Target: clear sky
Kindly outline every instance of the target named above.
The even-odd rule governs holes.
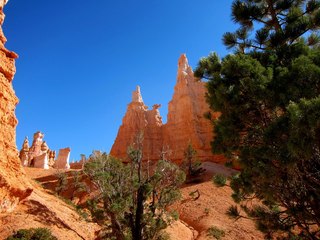
[[[82,153],[88,156],[94,149],[109,152],[113,143],[135,86],[140,85],[144,103],[150,107],[154,104],[163,104],[159,111],[166,122],[167,104],[171,99],[176,79],[177,62],[180,55],[185,52],[193,69],[201,57],[206,56],[213,50],[223,57],[228,53],[221,40],[223,32],[232,31],[237,27],[231,22],[231,0],[130,0],[94,0],[90,1],[78,0],[10,0],[5,8],[6,19],[3,28],[8,41],[6,47],[20,55],[16,62],[17,71],[13,83],[16,94],[20,100],[16,112],[19,123],[17,127],[17,145],[20,150],[25,135],[32,142],[33,132],[42,131],[50,148],[58,152],[59,148],[71,147],[71,160],[79,160]]]

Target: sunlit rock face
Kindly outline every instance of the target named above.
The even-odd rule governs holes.
[[[33,167],[47,169],[54,167],[55,163],[55,158],[56,154],[55,151],[51,150],[47,144],[46,141],[43,141],[44,135],[42,132],[38,131],[33,136],[33,141],[31,146],[29,149],[29,144],[28,137],[26,137],[24,141],[21,149],[19,155],[20,161],[21,159],[21,164],[26,167]]]
[[[110,154],[126,161],[127,159],[127,151],[129,146],[136,142],[137,143],[136,139],[139,134],[143,134],[143,154],[144,158],[152,160],[153,159],[157,159],[160,154],[158,150],[162,143],[162,120],[158,109],[161,105],[154,105],[153,110],[148,110],[148,108],[143,102],[139,85],[136,89],[132,94],[132,102],[128,105],[126,113],[123,119],[116,139],[111,150]]]
[[[128,106],[127,111],[124,117],[114,144],[113,145],[110,154],[124,160],[127,159],[127,149],[133,142],[138,133],[143,133],[143,160],[158,160],[162,154],[166,154],[166,158],[178,161],[184,159],[184,151],[190,143],[197,152],[198,158],[203,161],[225,162],[224,158],[219,155],[212,155],[210,144],[213,138],[213,130],[210,121],[205,118],[204,114],[210,111],[205,99],[205,83],[195,79],[192,69],[189,65],[185,53],[179,58],[178,65],[177,80],[172,100],[169,102],[168,109],[167,123],[163,125],[159,110],[160,104],[154,105],[152,110],[148,110],[148,107],[144,105],[139,86],[133,93],[132,101]],[[219,113],[211,113],[214,119],[218,117]]]
[[[182,54],[179,59],[178,64],[177,81],[174,90],[173,98],[168,105],[168,109],[167,122],[164,128],[164,145],[169,146],[172,150],[172,154],[171,158],[174,160],[180,160],[184,158],[184,152],[189,142],[197,152],[199,160],[221,162],[221,156],[212,155],[210,143],[213,138],[213,129],[209,120],[203,116],[210,111],[208,105],[205,100],[205,94],[206,90],[204,82],[195,79],[193,71],[189,65],[186,55]],[[211,113],[214,118],[218,117],[218,113]]]
[[[12,211],[19,202],[20,201],[30,195],[32,191],[28,186],[24,171],[21,166],[16,145],[16,130],[17,120],[15,116],[15,108],[18,102],[18,98],[16,96],[12,86],[12,81],[16,71],[15,66],[15,59],[17,58],[17,54],[6,49],[4,45],[6,40],[2,30],[2,26],[5,16],[3,12],[4,5],[8,2],[4,0],[0,0],[0,118],[1,122],[0,127],[0,212]]]
[[[68,147],[66,148],[60,149],[59,152],[58,157],[55,163],[55,165],[54,167],[58,169],[70,169],[70,166],[69,161],[71,149]]]

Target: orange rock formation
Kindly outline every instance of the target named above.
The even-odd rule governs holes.
[[[18,98],[16,96],[12,86],[12,81],[16,70],[15,67],[15,58],[17,58],[17,54],[8,50],[4,46],[6,39],[2,30],[2,26],[4,19],[3,7],[7,2],[7,0],[0,0],[0,117],[1,121],[0,130],[0,212],[4,212],[13,210],[17,203],[31,194],[32,190],[27,185],[24,172],[22,169],[18,155],[18,151],[16,147],[16,134],[15,129],[17,124],[17,120],[15,116],[15,107],[18,102]]]
[[[39,131],[35,133],[33,137],[33,141],[31,146],[29,149],[29,144],[28,137],[26,137],[23,143],[22,148],[20,151],[19,156],[21,163],[24,167],[29,167],[27,166],[34,167],[48,169],[49,167],[53,167],[55,163],[55,157],[56,153],[48,147],[46,141],[43,141],[44,135],[44,134]]]
[[[127,111],[124,117],[116,139],[112,147],[110,154],[126,161],[128,146],[134,142],[134,138],[139,132],[143,132],[144,137],[143,144],[143,160],[158,160],[162,152],[169,149],[170,153],[168,157],[172,160],[182,160],[184,157],[184,152],[190,142],[197,151],[197,155],[200,160],[205,161],[223,162],[224,158],[219,155],[212,155],[211,150],[210,143],[213,137],[213,132],[211,122],[204,117],[204,114],[210,111],[208,105],[205,100],[205,83],[195,79],[192,69],[189,65],[185,54],[182,54],[178,62],[178,67],[177,80],[172,100],[169,102],[168,111],[167,123],[163,125],[159,110],[160,105],[154,105],[152,110],[148,110],[148,108],[143,102],[139,86],[133,93],[132,101],[128,106]],[[211,113],[214,118],[218,117],[219,113]]]
[[[148,110],[148,108],[143,102],[139,86],[137,86],[137,89],[133,92],[132,97],[132,102],[128,104],[127,111],[123,119],[123,123],[120,127],[117,137],[111,151],[112,155],[126,160],[127,152],[127,148],[134,142],[136,137],[138,133],[143,132],[144,138],[144,142],[143,155],[145,159],[158,159],[160,154],[160,149],[162,145],[163,140],[162,135],[162,120],[158,109],[161,105],[154,105],[152,110]]]

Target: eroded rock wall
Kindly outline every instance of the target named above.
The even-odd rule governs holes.
[[[189,144],[192,144],[193,148],[197,151],[197,157],[201,160],[219,162],[224,160],[221,156],[212,154],[210,142],[213,140],[213,128],[209,120],[203,116],[210,111],[214,119],[220,114],[211,112],[208,105],[205,100],[205,94],[206,90],[204,82],[195,79],[193,71],[189,65],[186,55],[182,54],[179,59],[178,64],[177,81],[174,90],[173,98],[168,105],[168,109],[167,122],[164,127],[164,145],[169,146],[172,151],[171,159],[176,160],[180,160],[184,158],[184,152]]]
[[[15,59],[17,58],[17,54],[6,49],[4,45],[6,40],[2,30],[2,26],[5,16],[3,12],[3,8],[7,1],[3,0],[0,0],[0,122],[1,120],[0,129],[0,212],[5,212],[13,210],[20,200],[24,199],[31,194],[32,190],[28,187],[24,172],[21,166],[16,145],[16,130],[17,120],[15,116],[15,108],[18,102],[18,98],[16,96],[12,86],[12,81],[16,70],[15,67]]]
[[[160,105],[154,105],[152,110],[147,110],[148,108],[143,102],[139,86],[133,94],[132,102],[128,106],[127,111],[124,117],[114,144],[112,147],[110,154],[123,159],[127,158],[127,147],[134,142],[134,138],[139,132],[143,132],[144,137],[143,144],[143,160],[158,160],[161,154],[166,154],[166,158],[178,161],[184,159],[184,152],[188,144],[192,144],[193,148],[197,151],[197,157],[203,161],[224,162],[225,160],[221,155],[212,155],[210,143],[213,138],[213,130],[210,121],[205,118],[204,114],[210,111],[209,107],[205,100],[205,83],[195,79],[192,69],[189,65],[185,54],[182,54],[178,62],[177,80],[172,100],[168,103],[168,110],[167,123],[163,125],[159,110]],[[214,119],[218,117],[219,113],[211,113]]]
[[[127,160],[127,151],[129,146],[137,142],[136,138],[137,138],[139,134],[143,133],[143,155],[145,160],[149,159],[150,160],[158,159],[160,154],[159,151],[159,146],[161,146],[163,141],[162,132],[162,120],[158,109],[161,105],[154,105],[152,110],[148,110],[148,108],[143,102],[139,85],[136,89],[132,95],[132,102],[128,105],[126,113],[123,119],[116,138],[112,148],[110,154],[119,158],[125,161]]]

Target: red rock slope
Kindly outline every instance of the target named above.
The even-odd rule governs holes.
[[[52,234],[59,239],[86,240],[91,240],[96,239],[96,234],[101,228],[95,223],[85,221],[74,209],[74,208],[64,202],[53,195],[48,193],[40,186],[30,180],[31,183],[34,190],[31,196],[24,200],[10,213],[4,213],[0,214],[0,239],[4,239],[20,229],[39,228],[47,228],[51,230]],[[38,169],[40,173],[44,173],[47,170]]]

